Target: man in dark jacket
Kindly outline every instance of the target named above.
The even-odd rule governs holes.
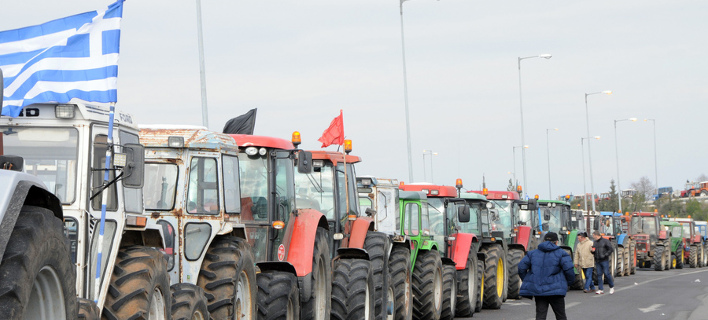
[[[572,258],[564,250],[557,246],[558,236],[555,232],[548,232],[544,238],[544,242],[539,245],[538,249],[530,251],[520,262],[518,268],[519,275],[523,282],[520,291],[520,296],[527,297],[534,297],[536,304],[536,319],[546,319],[549,303],[557,319],[567,319],[565,312],[565,303],[564,299],[569,286],[574,282],[575,276]]]
[[[610,294],[614,294],[614,285],[612,273],[609,269],[609,258],[613,253],[614,249],[610,241],[602,237],[599,231],[594,231],[593,234],[594,241],[593,248],[594,253],[597,273],[598,289],[595,294],[604,294],[603,287],[603,274],[607,280],[610,287]]]

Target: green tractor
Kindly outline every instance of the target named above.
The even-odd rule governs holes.
[[[687,239],[691,235],[683,235],[683,227],[681,223],[673,221],[661,221],[660,224],[669,233],[671,256],[670,262],[668,260],[669,266],[665,269],[682,269],[685,263],[685,250],[687,247]]]
[[[579,232],[585,230],[579,230],[581,223],[577,223],[582,220],[582,216],[577,216],[578,211],[572,211],[569,203],[565,201],[553,200],[538,200],[537,202],[542,229],[544,234],[548,232],[554,232],[558,234],[560,241],[559,246],[573,258],[577,245],[577,236]],[[575,267],[575,280],[570,289],[578,290],[582,290],[584,283],[584,277],[582,271]]]
[[[389,257],[389,269],[390,279],[387,293],[390,298],[388,300],[389,318],[400,320],[412,318],[423,320],[453,319],[454,315],[457,293],[454,262],[440,254],[443,244],[436,241],[437,236],[430,226],[438,222],[430,217],[427,195],[421,192],[399,190],[394,180],[359,177],[358,184],[360,209],[373,217],[375,222],[375,230],[388,234],[391,240],[391,251]]]

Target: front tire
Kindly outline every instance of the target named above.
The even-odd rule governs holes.
[[[457,288],[456,269],[454,265],[443,265],[443,296],[441,318],[443,320],[453,320],[455,316],[455,312],[457,300]]]
[[[330,320],[332,283],[332,274],[330,254],[330,250],[328,244],[328,233],[325,228],[318,227],[316,233],[315,241],[313,251],[313,255],[312,272],[304,277],[298,277],[298,282],[300,290],[301,316],[302,320]],[[310,288],[304,288],[309,284]]]
[[[79,307],[78,315],[78,319],[85,320],[95,320],[100,318],[101,311],[95,303],[91,300],[86,299],[82,298],[78,298],[78,309]]]
[[[616,254],[617,259],[616,268],[613,276],[620,277],[624,276],[624,271],[625,267],[624,262],[625,262],[624,257],[624,248],[618,246]]]
[[[465,269],[456,271],[456,278],[458,282],[458,292],[457,294],[459,298],[456,304],[456,308],[455,315],[459,317],[470,317],[474,314],[478,298],[478,291],[479,287],[477,267],[477,247],[471,246]]]
[[[696,245],[692,245],[690,246],[689,257],[689,264],[691,268],[695,268],[698,266],[697,261],[698,252],[698,248]]]
[[[171,286],[172,300],[172,305],[171,314],[173,320],[209,320],[209,312],[207,306],[208,303],[202,288],[189,283],[178,283]]]
[[[676,269],[682,269],[684,266],[685,254],[683,246],[680,246],[679,250],[677,250],[677,260]]]
[[[374,288],[375,315],[377,320],[385,320],[387,313],[386,307],[389,303],[387,295],[389,278],[388,267],[390,241],[388,235],[380,232],[368,232],[364,244],[364,249],[368,252],[370,259],[373,274]]]
[[[230,236],[224,236],[214,240],[206,253],[197,281],[197,285],[203,288],[208,301],[208,308],[212,318],[217,319],[251,319],[255,317],[256,307],[255,301],[256,291],[255,267],[253,261],[253,255],[249,245],[241,238]]]
[[[477,260],[477,283],[478,283],[476,303],[475,312],[480,312],[483,306],[484,296],[484,276],[485,266],[483,260]]]
[[[168,319],[171,311],[171,304],[172,300],[170,292],[169,279],[166,268],[167,263],[162,253],[156,249],[149,247],[134,246],[123,248],[118,252],[103,310],[102,318],[107,320],[122,319],[145,319],[154,320]]]
[[[412,276],[413,300],[413,318],[420,320],[436,320],[440,319],[442,308],[443,282],[443,272],[440,254],[436,251],[423,251],[421,250],[416,260]]]
[[[373,275],[370,261],[359,259],[340,259],[335,261],[332,284],[331,309],[331,318],[334,320],[351,320],[356,319],[369,320],[373,320],[375,316]]]
[[[257,320],[291,320],[298,319],[300,315],[300,309],[299,294],[297,284],[297,278],[293,273],[278,271],[268,271],[257,274],[258,292],[258,311]]]
[[[486,256],[484,278],[484,308],[491,309],[499,309],[503,303],[504,297],[504,287],[507,282],[505,278],[505,269],[503,255],[503,251],[500,245],[495,244],[485,247],[481,250]]]
[[[394,311],[393,320],[410,320],[412,316],[413,310],[411,276],[411,264],[410,251],[406,246],[396,245],[393,248],[389,258],[389,273],[391,276],[391,282],[393,289],[394,301]]]
[[[522,282],[520,277],[518,274],[518,265],[522,259],[525,254],[523,250],[517,249],[509,249],[508,270],[509,277],[508,284],[508,299],[520,299],[519,295],[521,283]]]
[[[652,263],[655,271],[663,271],[666,263],[665,259],[664,248],[663,246],[659,246],[657,245],[655,249],[655,250]]]
[[[42,315],[54,316],[58,319],[73,319],[77,317],[77,302],[75,290],[75,276],[74,265],[70,258],[68,240],[64,237],[62,221],[53,215],[52,211],[41,207],[23,206],[11,234],[0,265],[0,308],[3,318],[12,319],[42,319]]]

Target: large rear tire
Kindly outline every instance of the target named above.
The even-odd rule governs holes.
[[[442,308],[443,282],[443,269],[440,254],[436,251],[425,251],[421,250],[416,260],[413,271],[412,278],[413,300],[413,318],[419,320],[436,320],[440,319]]]
[[[324,228],[318,227],[316,233],[315,241],[313,251],[312,273],[298,278],[298,282],[300,290],[301,316],[302,320],[330,320],[332,283],[332,270],[328,240],[328,233]]]
[[[386,306],[389,304],[387,291],[389,286],[389,279],[388,266],[390,241],[388,235],[380,232],[368,232],[364,244],[364,249],[368,252],[371,264],[373,276],[374,288],[375,316],[377,320],[382,320],[386,319],[387,313]]]
[[[206,253],[197,281],[197,285],[203,288],[208,301],[208,308],[212,318],[217,319],[254,319],[256,311],[256,303],[255,299],[257,294],[254,259],[250,246],[244,239],[231,236],[224,236],[214,240]]]
[[[652,263],[655,271],[663,271],[664,269],[665,264],[666,264],[664,251],[664,247],[662,246],[657,245],[655,249],[655,250]]]
[[[456,308],[455,315],[459,317],[471,317],[474,313],[478,298],[478,290],[479,288],[477,266],[477,248],[473,245],[470,249],[465,269],[456,271],[456,276],[458,283],[458,292],[457,294],[459,298],[456,304]]]
[[[477,281],[478,285],[475,312],[479,312],[482,310],[484,298],[484,276],[485,268],[483,260],[477,260]]]
[[[685,258],[685,254],[683,246],[681,245],[679,249],[677,251],[677,260],[676,269],[682,269],[684,266]]]
[[[624,272],[625,266],[624,261],[625,263],[624,256],[624,249],[623,247],[620,247],[616,248],[617,252],[616,257],[617,257],[616,268],[613,276],[620,277],[624,276]]]
[[[521,279],[518,273],[518,265],[525,254],[523,250],[519,249],[509,249],[508,270],[509,279],[508,282],[508,293],[507,297],[510,299],[520,299],[519,295],[521,283]]]
[[[584,282],[581,273],[582,273],[582,269],[581,268],[580,272],[576,273],[574,282],[570,285],[570,289],[575,290],[582,290],[584,285]],[[574,256],[570,249],[565,248],[563,249],[572,259]],[[577,269],[578,268],[574,268],[574,273]]]
[[[411,280],[411,264],[410,251],[407,247],[400,245],[395,245],[392,250],[389,259],[389,271],[391,282],[393,288],[394,304],[394,311],[393,320],[411,320],[413,310]]]
[[[166,319],[170,317],[172,299],[170,291],[169,280],[166,267],[167,262],[162,253],[155,248],[139,246],[134,246],[119,249],[117,256],[103,310],[102,318],[107,320],[128,319],[142,319],[149,320]]]
[[[74,266],[70,258],[68,240],[64,237],[62,221],[54,216],[50,210],[40,207],[24,206],[18,216],[6,247],[0,268],[0,308],[4,319],[43,319],[43,315],[56,317],[56,319],[73,319],[77,317],[77,303],[75,289],[75,277]]]
[[[500,245],[494,244],[482,248],[482,251],[486,256],[484,278],[484,300],[483,307],[489,309],[499,309],[503,303],[504,297],[504,287],[507,282],[505,279],[505,269],[503,255],[503,251]]]
[[[208,303],[203,290],[201,287],[188,283],[178,283],[171,286],[172,300],[172,305],[171,314],[173,320],[206,320],[210,319],[209,313],[207,305]]]
[[[297,277],[293,274],[289,272],[275,271],[262,272],[257,275],[258,291],[258,311],[257,320],[291,320],[298,319],[300,315],[300,311],[299,294],[297,286]]]
[[[698,265],[698,259],[697,261],[698,255],[698,248],[696,245],[692,245],[690,246],[689,257],[689,264],[691,268],[696,268]]]
[[[635,274],[637,266],[636,251],[636,244],[634,241],[630,241],[630,274]]]
[[[453,320],[455,316],[456,305],[457,301],[457,288],[456,269],[454,265],[443,265],[443,298],[442,305],[441,320]]]
[[[359,259],[339,259],[334,262],[335,263],[332,280],[331,311],[331,319],[336,320],[373,320],[375,316],[373,275],[370,261]]]

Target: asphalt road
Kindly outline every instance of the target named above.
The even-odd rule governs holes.
[[[665,319],[708,319],[708,268],[686,268],[677,270],[661,271],[654,271],[650,269],[638,269],[634,275],[615,278],[615,292],[612,296],[608,294],[609,288],[605,283],[605,295],[599,295],[572,290],[566,296],[566,311],[569,319],[640,319],[644,320]],[[459,319],[504,319],[508,320],[521,319],[535,319],[535,301],[527,299],[521,300],[507,300],[500,309],[496,310],[483,309],[480,313],[475,313],[472,318],[455,318]],[[549,307],[549,314],[547,319],[556,319]]]

